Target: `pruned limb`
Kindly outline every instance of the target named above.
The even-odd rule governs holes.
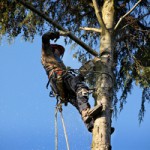
[[[97,0],[92,0],[93,2],[93,4],[96,16],[100,25],[102,28],[102,33],[105,29],[106,31],[106,27],[101,16],[100,11],[99,4],[98,6]]]
[[[78,28],[81,30],[92,31],[101,33],[103,31],[101,29],[95,28],[83,27]]]
[[[90,47],[83,42],[73,34],[69,31],[64,28],[56,22],[50,18],[49,17],[49,16],[33,7],[32,5],[22,0],[19,0],[18,2],[35,13],[39,16],[41,17],[51,24],[59,30],[63,31],[63,32],[68,34],[68,38],[69,37],[78,44],[86,50],[86,51],[95,56],[98,56],[98,53]]]
[[[60,37],[61,36],[68,36],[69,34],[69,32],[65,31],[63,31],[59,30]]]
[[[131,9],[131,10],[127,12],[124,16],[121,17],[114,28],[115,31],[123,19],[133,11],[142,0],[139,0]]]

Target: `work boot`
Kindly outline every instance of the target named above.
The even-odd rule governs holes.
[[[89,132],[92,132],[94,125],[94,119],[96,116],[97,115],[101,112],[102,108],[102,105],[98,105],[93,108],[92,109],[88,108],[84,109],[81,113],[82,118]]]
[[[94,122],[91,117],[88,116],[88,112],[90,111],[90,108],[88,108],[84,109],[81,113],[82,119],[89,132],[93,132],[92,131],[94,125]]]
[[[88,108],[85,109],[81,112],[82,118],[89,132],[92,132],[94,125],[94,119],[92,119],[102,111],[102,105],[98,105],[93,108],[92,109]],[[115,130],[115,128],[113,127],[111,127],[111,134],[113,134]]]
[[[88,113],[90,109],[91,108],[87,108],[85,109],[81,112],[81,115],[84,122],[87,122],[87,117],[88,118],[90,118],[88,115]],[[92,120],[90,119],[88,119],[88,120]]]
[[[100,113],[102,109],[102,105],[98,105],[93,108],[92,109],[88,108],[85,109],[81,112],[82,118],[85,123],[89,123],[95,116],[96,118],[96,115],[100,114]]]

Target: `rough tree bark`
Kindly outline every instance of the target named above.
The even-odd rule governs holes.
[[[101,10],[102,18],[103,24],[104,22],[104,28],[101,24],[102,29],[100,45],[100,53],[101,59],[100,61],[96,63],[96,68],[95,68],[98,73],[96,79],[96,91],[94,95],[97,104],[98,104],[102,103],[103,107],[102,113],[99,116],[95,121],[94,125],[93,134],[92,146],[92,150],[110,150],[111,148],[111,115],[112,111],[111,109],[113,89],[113,52],[112,33],[113,26],[114,10],[114,1],[112,0],[104,0],[104,3]]]

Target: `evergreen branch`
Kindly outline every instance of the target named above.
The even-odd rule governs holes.
[[[78,28],[81,30],[92,31],[101,33],[103,31],[101,29],[95,28],[83,27]]]
[[[127,12],[124,16],[121,17],[114,28],[115,31],[123,19],[133,11],[142,0],[139,0],[131,9],[131,10]]]
[[[126,103],[126,100],[129,92],[130,94],[131,92],[133,79],[130,77],[126,79],[125,78],[124,84],[124,88],[121,96],[119,100],[120,102],[120,111],[124,110],[123,109],[124,104]]]
[[[98,6],[97,0],[92,0],[93,2],[93,4],[96,16],[100,25],[102,28],[102,33],[105,29],[106,31],[106,27],[101,16],[100,11],[99,4]]]
[[[135,20],[130,23],[122,27],[121,30],[125,28],[130,25],[135,24],[133,23],[138,22],[138,24],[140,27],[145,29],[148,30],[150,29],[150,27],[146,27],[139,22],[139,21],[150,14],[150,12],[147,13],[139,18],[137,19],[133,19]]]
[[[20,5],[21,4],[35,13],[46,20],[48,22],[58,29],[67,33],[71,40],[72,39],[74,41],[86,50],[86,51],[95,56],[98,56],[98,53],[83,42],[73,34],[72,33],[61,26],[56,22],[50,18],[49,17],[49,16],[44,13],[43,13],[35,8],[30,4],[22,0],[19,0]]]
[[[150,101],[150,88],[144,88],[142,93],[142,97],[141,108],[139,112],[139,116],[138,114],[139,120],[140,125],[143,120],[145,113],[146,109],[145,111],[145,105],[146,99],[149,103]]]
[[[86,13],[81,15],[81,13],[79,17],[81,18],[85,17],[89,14],[93,12],[91,11],[90,11]],[[76,18],[73,18],[72,20],[64,22],[66,24],[68,24],[74,21],[75,21]],[[61,15],[61,17],[62,17],[62,16]]]
[[[127,5],[125,4],[129,3],[129,0],[124,0],[124,1],[120,6],[121,10],[122,9]]]

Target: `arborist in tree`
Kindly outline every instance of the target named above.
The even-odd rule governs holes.
[[[94,120],[94,116],[101,110],[101,106],[94,107],[93,109],[90,109],[90,105],[88,102],[89,93],[89,89],[85,84],[83,81],[84,80],[83,76],[80,75],[76,76],[73,74],[67,71],[66,67],[63,62],[61,58],[62,58],[65,51],[64,47],[60,45],[56,44],[50,44],[50,40],[58,39],[60,37],[60,33],[58,32],[46,32],[42,37],[42,59],[41,57],[42,64],[48,76],[50,84],[53,90],[56,94],[60,96],[60,100],[65,103],[65,102],[69,102],[76,107],[81,115],[84,122],[87,127],[88,131],[92,132]]]

